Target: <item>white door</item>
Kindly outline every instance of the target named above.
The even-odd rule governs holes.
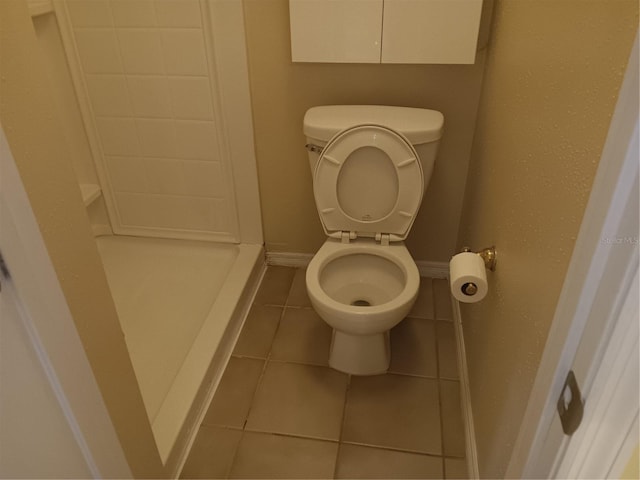
[[[86,356],[29,203],[4,134],[0,128],[0,250],[4,263],[0,269],[0,478],[131,478],[131,473]]]
[[[508,478],[618,478],[633,450],[638,444],[638,406],[640,401],[638,391],[638,243],[639,237],[638,180],[639,168],[638,137],[639,133],[638,94],[638,43],[636,39],[591,194],[526,412],[507,472]],[[571,435],[565,435],[556,407],[569,371],[574,372],[584,401],[584,416],[578,429]]]

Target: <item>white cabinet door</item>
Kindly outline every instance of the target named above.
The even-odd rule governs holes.
[[[383,0],[290,0],[290,24],[293,62],[375,63],[380,63]]]
[[[384,9],[382,52],[382,63],[462,64],[474,64],[482,5],[482,0],[384,0]]]

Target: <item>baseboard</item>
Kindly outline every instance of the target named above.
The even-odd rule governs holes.
[[[457,345],[458,364],[460,377],[461,403],[465,432],[466,456],[467,462],[468,478],[473,479],[479,479],[479,473],[475,432],[471,403],[470,390],[465,346],[459,302],[452,298],[454,328]]]
[[[313,254],[282,252],[266,252],[266,261],[267,265],[276,266],[281,266],[303,268],[307,266],[313,257]],[[417,266],[421,277],[438,278],[447,278],[449,273],[449,266],[447,262],[416,261]]]
[[[449,266],[447,262],[418,261],[415,262],[417,266],[421,277],[436,278],[448,278],[449,274]]]
[[[313,254],[296,253],[286,252],[266,252],[266,264],[272,266],[281,266],[301,268],[306,268],[313,257]]]

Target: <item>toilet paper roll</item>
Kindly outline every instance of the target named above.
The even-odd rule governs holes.
[[[453,256],[450,262],[450,285],[452,294],[458,301],[466,303],[473,303],[478,302],[486,296],[488,289],[484,260],[478,254],[471,252],[464,252]]]

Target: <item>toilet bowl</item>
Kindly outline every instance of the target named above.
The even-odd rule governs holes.
[[[358,375],[369,375],[387,372],[390,360],[389,330],[401,321],[409,312],[417,296],[420,279],[416,265],[403,243],[390,245],[382,249],[370,238],[344,245],[337,239],[328,239],[316,254],[308,266],[306,275],[307,289],[312,305],[321,318],[334,329],[329,356],[329,365],[336,370]]]
[[[443,114],[432,110],[398,107],[372,106],[322,106],[308,110],[303,121],[313,179],[314,197],[323,228],[328,238],[310,262],[306,275],[307,290],[313,307],[322,319],[334,329],[328,360],[331,367],[350,374],[363,375],[381,374],[388,370],[390,359],[389,331],[407,315],[416,299],[420,281],[417,266],[403,242],[410,230],[422,201],[422,196],[430,178],[443,124]]]

